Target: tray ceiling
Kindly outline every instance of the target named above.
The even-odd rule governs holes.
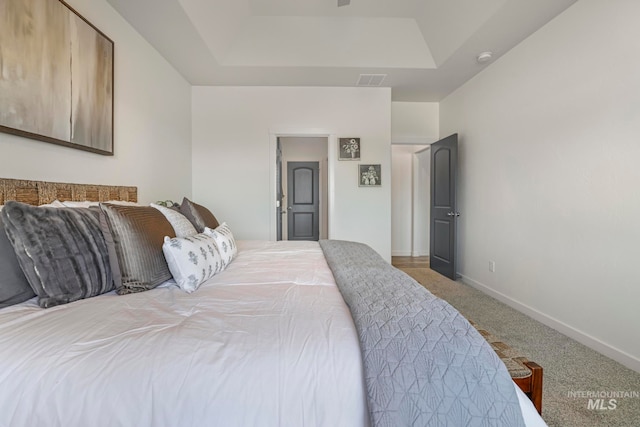
[[[361,74],[387,74],[382,85],[391,87],[393,101],[439,101],[489,64],[476,63],[476,56],[483,51],[493,51],[495,60],[577,0],[351,0],[350,5],[338,7],[335,0],[106,0],[193,85],[304,86],[355,86]]]

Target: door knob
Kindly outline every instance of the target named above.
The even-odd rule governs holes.
[[[290,206],[286,209],[290,211],[292,210],[292,207]]]
[[[454,217],[458,217],[460,216],[460,212],[449,212],[446,215],[451,217],[456,216]]]

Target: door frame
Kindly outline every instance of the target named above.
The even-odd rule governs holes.
[[[411,257],[430,256],[430,221],[431,209],[430,198],[429,196],[426,205],[426,213],[428,220],[424,231],[426,232],[426,241],[427,247],[423,249],[417,243],[420,238],[418,224],[424,222],[424,217],[420,217],[420,212],[417,200],[420,195],[427,196],[420,193],[426,192],[425,189],[430,191],[430,179],[427,186],[420,178],[420,160],[417,155],[427,152],[430,153],[431,145],[426,145],[425,147],[413,153],[412,158],[412,238]],[[429,175],[430,173],[430,161],[429,163]],[[422,249],[427,252],[421,252],[420,249]]]
[[[331,225],[335,216],[334,206],[335,184],[334,178],[336,162],[338,157],[337,148],[337,139],[336,135],[330,132],[319,129],[276,129],[269,132],[269,193],[270,201],[269,206],[270,230],[269,235],[271,241],[276,241],[277,237],[277,219],[276,215],[277,211],[277,176],[276,172],[277,164],[277,141],[278,137],[320,137],[327,138],[327,189],[328,193],[327,198],[327,235],[329,239],[333,238]]]
[[[279,136],[276,140],[276,213],[276,240],[278,241],[282,240],[283,232],[283,222],[284,206],[282,206],[284,189],[282,187],[282,150]]]
[[[430,180],[424,181],[419,176],[420,162],[418,155],[430,151],[432,143],[436,142],[440,138],[434,137],[423,138],[404,138],[391,143],[391,148],[392,166],[394,161],[394,152],[393,147],[401,146],[414,148],[421,147],[412,153],[411,158],[411,204],[404,207],[410,210],[411,214],[411,242],[409,252],[403,251],[403,253],[394,252],[392,246],[392,256],[409,256],[414,257],[425,256],[429,256],[429,241],[430,225],[429,220],[431,207],[429,202]],[[427,198],[425,208],[427,212],[422,212],[417,201],[420,196],[424,196]],[[392,204],[394,201],[394,187],[392,186],[391,192]],[[427,166],[430,170],[430,158],[427,158]],[[417,244],[422,240],[426,246]],[[395,225],[392,222],[392,234]],[[392,221],[396,220],[392,215]],[[427,221],[425,222],[425,213]]]

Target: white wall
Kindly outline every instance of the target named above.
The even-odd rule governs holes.
[[[428,256],[430,253],[430,175],[431,166],[430,149],[424,149],[415,153],[413,157],[414,190],[413,203],[413,216],[414,220],[412,256]]]
[[[634,0],[581,0],[444,100],[440,105],[441,135],[460,132],[459,269],[465,280],[498,296],[552,326],[640,372],[640,342],[634,329],[640,322],[640,271],[638,267],[638,245],[640,241],[640,166],[640,57],[638,53],[640,2]],[[496,261],[496,273],[489,273],[489,259]]]
[[[139,199],[146,202],[169,199],[176,200],[191,193],[191,98],[190,86],[105,0],[67,0],[71,6],[114,41],[115,80],[114,157],[109,157],[6,134],[0,132],[0,176],[4,178],[43,180],[63,182],[138,186]]]
[[[328,167],[328,139],[325,137],[280,137],[282,156],[282,183],[284,195],[282,210],[286,210],[289,198],[288,185],[287,162],[296,161],[314,161],[319,163],[319,233],[320,239],[328,239]],[[282,219],[282,240],[288,240],[288,214],[283,214]]]
[[[414,144],[429,144],[439,140],[439,103],[431,102],[393,102],[391,106],[392,110],[392,128],[392,143]]]
[[[392,189],[392,227],[391,231],[392,239],[392,247],[391,248],[393,256],[411,256],[413,243],[413,159],[413,147],[404,145],[392,145],[392,170],[393,174]]]
[[[219,87],[193,87],[193,196],[196,201],[209,207],[219,219],[227,221],[240,239],[275,239],[275,136],[329,136],[329,238],[361,241],[370,245],[386,259],[390,261],[390,188],[391,92],[387,88]],[[337,137],[360,137],[362,144],[362,163],[378,163],[382,165],[382,186],[378,188],[362,188],[358,186],[358,162],[337,160]]]

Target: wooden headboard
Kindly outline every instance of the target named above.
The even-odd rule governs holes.
[[[6,201],[13,200],[33,205],[38,205],[50,203],[55,200],[66,201],[102,201],[115,200],[137,202],[137,187],[127,186],[116,186],[81,184],[59,183],[42,181],[38,181],[7,179],[0,178],[0,205],[4,205]]]

